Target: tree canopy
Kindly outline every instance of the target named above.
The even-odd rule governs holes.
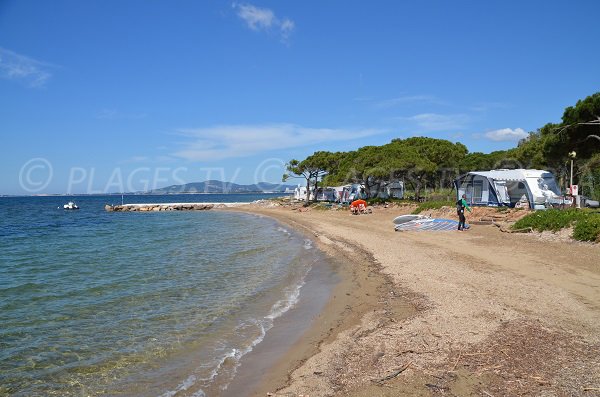
[[[365,146],[353,151],[332,153],[324,151],[317,151],[302,161],[290,160],[284,180],[295,175],[306,178],[308,188],[317,184],[320,177],[326,185],[336,185],[350,183],[363,183],[368,196],[375,197],[385,183],[396,180],[403,180],[410,185],[418,198],[423,186],[447,188],[452,186],[452,181],[459,175],[468,171],[504,168],[536,168],[547,169],[554,173],[564,185],[570,160],[569,153],[576,151],[576,180],[588,190],[588,195],[600,196],[600,92],[577,102],[575,106],[566,107],[560,124],[548,123],[521,140],[515,148],[487,153],[475,152],[469,153],[465,145],[446,140],[426,137],[413,137],[405,139],[394,139],[383,146]]]
[[[282,180],[284,182],[293,177],[303,177],[306,181],[307,192],[306,201],[308,203],[310,199],[310,195],[311,185],[316,187],[319,179],[326,175],[330,170],[334,169],[337,163],[341,157],[341,153],[333,153],[325,151],[318,151],[301,161],[294,159],[289,162],[286,166],[286,173],[283,175]]]

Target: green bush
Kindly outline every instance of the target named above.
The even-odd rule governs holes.
[[[384,198],[375,197],[377,198],[372,198],[366,199],[367,203],[370,205],[378,204],[393,203],[399,203],[403,201],[401,199],[393,198],[388,198],[382,199]]]
[[[456,191],[453,189],[449,188],[447,189],[438,189],[429,193],[425,195],[427,201],[448,201],[456,197]]]
[[[447,201],[443,200],[445,201],[429,201],[423,202],[418,204],[418,207],[411,213],[414,214],[418,214],[422,212],[423,211],[435,209],[439,209],[445,206],[449,206],[452,207],[456,204],[452,201]]]
[[[332,208],[332,204],[330,203],[314,203],[310,205],[311,208],[318,211],[324,211],[328,210]]]
[[[386,200],[378,197],[376,198],[372,198],[366,199],[366,202],[370,205],[379,204],[383,204],[387,202]]]
[[[515,223],[512,227],[515,230],[531,228],[537,231],[545,231],[547,230],[555,232],[572,225],[573,223],[586,217],[586,212],[580,211],[573,209],[566,210],[548,209],[550,210],[536,211],[526,216]]]
[[[589,213],[585,218],[578,221],[574,227],[573,238],[580,241],[597,241],[600,237],[600,214]]]

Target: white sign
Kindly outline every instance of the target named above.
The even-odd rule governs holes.
[[[577,196],[578,194],[578,185],[571,185],[570,192],[571,195],[573,196]]]

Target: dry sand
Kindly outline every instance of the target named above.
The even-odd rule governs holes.
[[[300,211],[285,207],[266,208],[252,205],[243,210],[270,216],[312,235],[326,253],[344,261],[350,279],[343,294],[334,294],[333,302],[307,335],[265,378],[255,395],[294,396],[361,396],[434,395],[481,396],[524,395],[544,396],[600,395],[600,246],[501,232],[493,226],[473,226],[469,232],[394,232],[392,218],[408,211],[398,208],[374,208],[373,214],[353,216],[346,211]]]

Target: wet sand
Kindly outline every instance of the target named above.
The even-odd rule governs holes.
[[[250,396],[259,385],[264,374],[271,373],[274,366],[302,337],[304,342],[311,331],[316,331],[315,323],[320,322],[323,317],[333,319],[336,313],[331,311],[327,304],[340,289],[344,289],[345,282],[340,285],[341,279],[338,264],[328,260],[323,254],[323,258],[314,264],[307,275],[297,303],[287,312],[273,321],[273,327],[267,332],[263,341],[241,359],[239,368],[233,381],[220,395],[224,397],[239,397]],[[311,341],[318,341],[320,336],[316,335]],[[309,353],[302,353],[300,357]],[[289,360],[289,353],[285,358]]]
[[[407,211],[397,208],[375,208],[373,214],[353,216],[346,211],[297,211],[287,207],[268,208],[252,205],[237,209],[270,216],[313,236],[322,250],[332,257],[340,259],[343,279],[329,303],[309,329],[263,378],[253,395],[308,396],[465,395],[589,395],[600,387],[600,250],[599,245],[543,240],[535,236],[502,233],[494,226],[475,226],[468,232],[394,232],[391,219]]]
[[[234,380],[223,393],[223,397],[236,396],[265,396],[273,390],[282,387],[286,384],[291,369],[299,367],[310,357],[317,354],[322,344],[334,341],[338,332],[358,325],[365,314],[381,306],[382,300],[386,300],[385,307],[398,318],[406,318],[414,313],[414,309],[408,301],[394,293],[392,279],[382,274],[379,266],[368,252],[356,247],[345,246],[340,241],[336,247],[325,244],[314,231],[287,218],[264,212],[258,207],[248,206],[240,210],[273,217],[285,225],[294,229],[313,241],[316,247],[328,257],[326,263],[317,264],[309,274],[306,285],[302,289],[300,299],[296,307],[274,322],[274,326],[265,337],[264,341],[242,359],[241,366]],[[326,278],[315,283],[317,277]]]

